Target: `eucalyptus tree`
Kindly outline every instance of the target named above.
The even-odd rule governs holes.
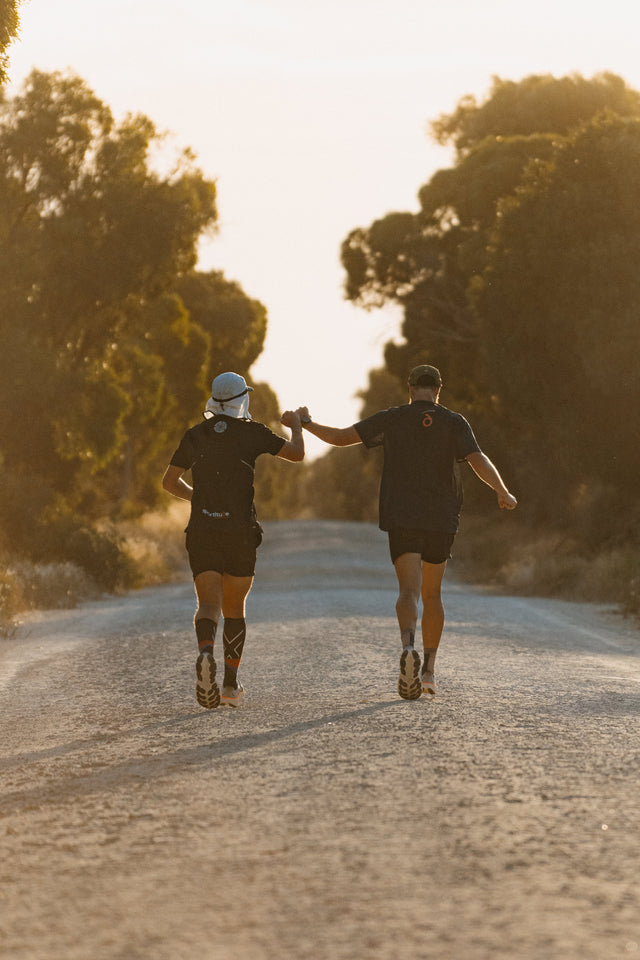
[[[8,493],[0,510],[1,534],[15,548],[35,546],[63,551],[77,522],[153,505],[159,488],[157,474],[181,431],[202,408],[215,364],[225,360],[246,370],[263,348],[267,310],[220,274],[197,274],[198,241],[217,223],[216,185],[202,173],[189,149],[174,155],[149,118],[132,114],[117,122],[108,106],[76,75],[33,71],[17,95],[0,102],[0,402],[5,416],[0,443],[0,466]],[[203,303],[193,291],[207,291]],[[22,522],[27,511],[33,523]]]
[[[549,159],[529,164],[517,192],[500,203],[483,276],[476,288],[476,303],[485,340],[488,372],[510,424],[521,472],[520,483],[537,505],[539,514],[570,523],[577,509],[583,506],[603,520],[603,526],[620,535],[614,516],[628,514],[629,504],[634,503],[640,464],[640,380],[636,372],[640,347],[640,120],[623,118],[610,113],[597,118],[557,142]]]
[[[6,51],[13,40],[17,37],[19,27],[18,0],[0,0],[0,86],[4,83],[7,78],[8,57]]]
[[[345,291],[347,298],[369,310],[390,302],[402,307],[402,344],[388,343],[385,352],[386,365],[400,380],[414,363],[427,359],[442,365],[457,397],[468,403],[479,403],[487,387],[483,361],[483,333],[470,291],[485,267],[489,239],[502,198],[514,195],[531,160],[545,160],[551,155],[555,144],[572,130],[606,110],[625,117],[640,117],[640,95],[614,74],[600,74],[589,80],[577,75],[557,79],[546,75],[528,77],[516,83],[495,78],[489,96],[481,103],[471,96],[463,97],[454,112],[443,115],[431,124],[431,133],[440,144],[454,148],[454,165],[437,171],[418,193],[418,212],[393,212],[365,227],[353,229],[342,244],[342,262],[346,272]]]

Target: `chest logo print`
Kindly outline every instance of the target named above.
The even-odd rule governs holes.
[[[227,426],[226,422],[222,421],[218,421],[214,426],[214,431],[217,433],[223,433],[227,430]]]

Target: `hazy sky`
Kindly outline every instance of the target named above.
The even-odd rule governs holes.
[[[21,35],[9,50],[13,86],[20,84],[32,68],[73,71],[81,75],[118,116],[141,111],[174,136],[177,147],[192,147],[205,174],[217,180],[220,217],[218,236],[202,244],[199,267],[221,269],[269,309],[267,347],[251,372],[253,379],[269,381],[284,407],[307,403],[317,420],[344,427],[358,419],[357,391],[366,387],[368,370],[381,365],[383,342],[397,336],[399,316],[393,311],[364,313],[343,301],[339,247],[348,232],[394,210],[417,210],[416,192],[438,168],[450,165],[450,153],[428,140],[427,123],[453,108],[463,95],[486,96],[493,76],[517,80],[529,74],[614,71],[640,90],[640,6],[633,0],[540,0],[535,5],[512,0],[321,0],[25,0],[21,5]],[[312,455],[326,449],[311,437],[308,448]]]

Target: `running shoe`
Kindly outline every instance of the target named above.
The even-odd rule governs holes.
[[[416,700],[420,698],[422,691],[422,687],[419,674],[420,670],[420,657],[413,647],[407,647],[402,652],[400,660],[400,672],[398,682],[398,692],[401,698],[408,700]]]
[[[421,676],[422,692],[434,695],[436,694],[436,683],[433,671],[424,671]]]
[[[230,686],[223,686],[221,691],[220,700],[221,705],[227,704],[232,707],[237,707],[243,699],[245,694],[244,687],[238,681],[238,685],[234,688]]]
[[[197,677],[196,690],[196,698],[199,704],[203,707],[209,709],[217,708],[220,703],[220,690],[216,681],[216,664],[212,653],[201,653],[198,657],[196,663],[196,673]]]

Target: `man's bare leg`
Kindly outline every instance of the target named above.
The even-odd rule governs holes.
[[[421,592],[423,605],[422,628],[422,636],[424,652],[424,661],[422,671],[422,680],[423,690],[432,694],[436,692],[434,675],[435,661],[443,630],[445,617],[441,593],[441,587],[446,565],[446,561],[440,564],[422,563],[422,587]]]
[[[417,624],[419,604],[422,586],[422,574],[420,553],[405,553],[397,558],[394,565],[398,581],[399,590],[396,605],[396,612],[401,635],[402,647],[413,646]]]
[[[195,577],[194,582],[198,603],[194,621],[199,653],[196,663],[196,698],[199,704],[208,709],[214,709],[220,705],[220,691],[216,679],[216,666],[213,654],[216,632],[222,604],[223,588],[223,576],[215,571],[203,571]]]
[[[212,653],[219,618],[221,610],[223,594],[223,575],[215,571],[205,571],[194,577],[194,584],[198,604],[194,619],[194,623],[198,640],[199,651],[206,650],[210,645]]]
[[[400,674],[398,682],[398,692],[403,699],[414,700],[420,697],[422,690],[419,674],[420,666],[419,654],[414,650],[414,644],[422,582],[421,558],[419,553],[405,553],[398,557],[394,564],[398,581],[399,590],[396,605],[396,611],[403,649],[400,660]]]
[[[245,602],[253,583],[253,576],[238,577],[227,574],[224,574],[222,585],[222,613],[225,618],[235,618],[244,617],[245,613]]]

